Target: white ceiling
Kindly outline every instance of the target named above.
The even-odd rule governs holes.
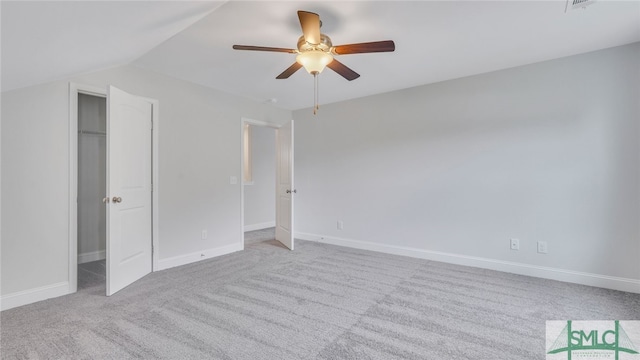
[[[362,76],[350,83],[327,68],[320,76],[320,103],[329,103],[512,67],[640,41],[640,1],[614,1],[600,0],[586,9],[565,13],[565,0],[549,1],[284,1],[173,2],[163,1],[107,2],[2,2],[2,87],[3,91],[128,63],[259,101],[277,99],[276,106],[292,110],[313,105],[313,78],[302,69],[286,80],[275,80],[276,76],[296,60],[293,54],[231,50],[233,44],[294,48],[301,33],[296,10],[317,11],[323,22],[322,31],[332,38],[334,45],[393,39],[397,50],[391,53],[344,55],[337,58]]]
[[[204,17],[225,2],[146,1],[8,1],[2,0],[0,4],[2,65],[1,83],[3,91],[66,78],[72,76],[130,63],[150,50]]]

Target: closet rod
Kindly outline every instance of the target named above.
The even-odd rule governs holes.
[[[83,134],[96,135],[106,136],[106,133],[104,132],[95,131],[85,130],[81,130],[80,129],[79,134]]]

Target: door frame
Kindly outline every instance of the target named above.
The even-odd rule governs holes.
[[[77,228],[78,166],[78,95],[83,94],[105,98],[107,97],[107,86],[99,87],[69,82],[69,188],[69,226],[68,231],[69,237],[68,282],[69,286],[68,294],[77,292],[77,265],[78,256],[77,252],[78,244]],[[158,270],[159,252],[159,156],[159,100],[141,97],[152,104],[152,119],[153,123],[152,134],[152,201],[152,271]]]
[[[240,176],[241,194],[240,198],[241,210],[240,237],[243,251],[244,249],[245,240],[244,233],[244,215],[245,211],[244,202],[244,185],[243,181],[245,176],[244,165],[245,148],[244,129],[245,125],[259,126],[264,127],[272,128],[276,130],[283,126],[280,124],[259,120],[255,120],[242,117],[240,124],[240,136],[241,140],[240,145],[241,152],[240,157],[240,164],[241,172]],[[277,154],[277,148],[273,150]],[[276,167],[278,163],[274,163],[274,167]],[[278,189],[273,189],[276,191]]]

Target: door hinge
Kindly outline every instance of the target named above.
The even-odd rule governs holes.
[[[153,192],[153,183],[151,183],[151,192]]]
[[[153,130],[153,126],[154,128],[153,124],[154,125],[153,123],[153,119],[150,120],[151,124],[151,130]]]

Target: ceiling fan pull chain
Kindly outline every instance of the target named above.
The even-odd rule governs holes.
[[[314,115],[316,115],[319,108],[318,101],[318,75],[316,71],[313,75],[314,77],[314,112],[313,110]]]

